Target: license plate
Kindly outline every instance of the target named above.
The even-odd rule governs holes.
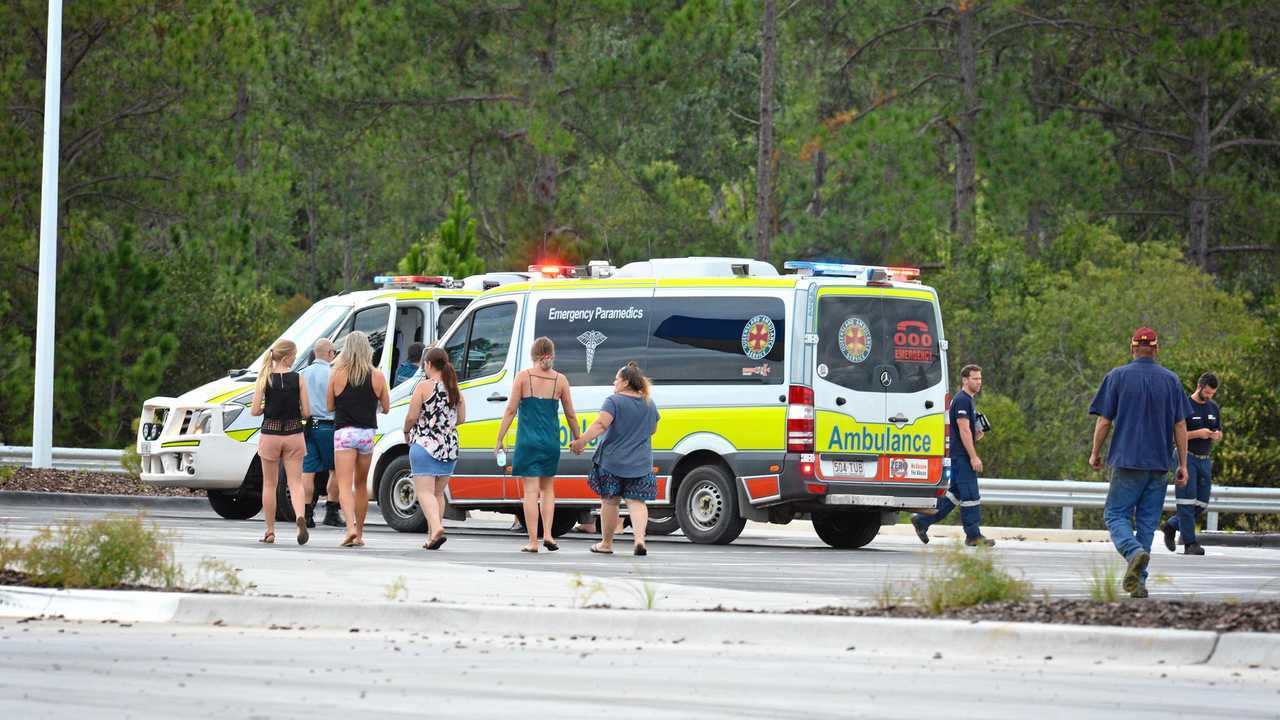
[[[862,461],[840,460],[840,461],[823,462],[823,474],[828,477],[843,478],[853,478],[861,480],[875,479],[878,473],[878,461]]]
[[[139,444],[139,455],[148,455],[152,454],[152,441],[141,441]]]

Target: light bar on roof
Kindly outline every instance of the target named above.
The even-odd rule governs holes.
[[[443,287],[452,287],[454,283],[453,278],[449,276],[395,275],[381,275],[374,278],[374,283],[386,288],[417,287],[427,285]]]
[[[797,271],[800,275],[809,276],[843,277],[858,278],[877,283],[893,281],[904,282],[918,282],[920,272],[919,268],[903,267],[892,267],[812,261],[792,261],[784,262],[784,269]]]

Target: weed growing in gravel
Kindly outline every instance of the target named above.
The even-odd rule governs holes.
[[[384,591],[385,597],[390,601],[395,601],[399,599],[402,593],[407,600],[408,595],[408,591],[406,579],[403,575],[396,577],[392,582],[388,584]]]
[[[205,557],[200,561],[195,578],[195,587],[212,592],[234,594],[241,594],[254,587],[254,584],[245,582],[239,575],[239,570],[226,561],[210,557]]]
[[[114,516],[86,523],[79,520],[67,520],[58,525],[43,527],[27,544],[0,542],[0,568],[22,573],[28,585],[71,589],[86,588],[111,589],[137,587],[168,589],[205,589],[216,592],[243,592],[248,586],[240,580],[237,571],[226,563],[209,558],[203,560],[195,577],[187,578],[174,553],[173,535],[146,521],[145,513],[132,516]]]
[[[651,610],[655,608],[657,599],[657,587],[654,583],[647,579],[642,579],[640,583],[629,584],[626,586],[632,593],[636,595],[642,604],[644,609]]]
[[[7,466],[0,466],[0,487],[2,487],[11,479],[16,475],[18,468],[17,466]]]
[[[1113,561],[1109,562],[1096,559],[1091,564],[1088,580],[1091,600],[1102,602],[1116,602],[1119,598],[1119,590],[1121,577],[1123,573],[1122,566],[1117,562]]]
[[[1025,580],[1014,577],[995,563],[994,553],[985,547],[969,548],[958,542],[929,552],[922,578],[913,586],[912,595],[915,602],[930,614],[936,615],[953,608],[967,607],[989,603],[1025,601],[1031,596],[1032,585]]]
[[[598,580],[588,582],[582,577],[581,573],[575,573],[569,582],[570,588],[574,591],[573,602],[573,607],[577,608],[585,606],[590,603],[593,597],[599,594],[607,596],[607,592],[604,587],[603,583]]]

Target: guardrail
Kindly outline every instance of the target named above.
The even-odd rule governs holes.
[[[1109,486],[1108,482],[1056,481],[1013,479],[979,478],[979,487],[983,504],[996,505],[1040,507],[1060,507],[1062,511],[1061,528],[1072,529],[1074,508],[1104,508]],[[1206,529],[1216,532],[1219,512],[1280,514],[1280,488],[1262,488],[1214,486],[1206,519]],[[1170,483],[1166,492],[1165,509],[1171,511],[1176,507],[1174,485]]]
[[[1070,529],[1074,526],[1074,508],[1103,508],[1109,486],[1108,482],[1057,481],[1018,479],[980,478],[979,485],[983,503],[991,505],[1037,507],[1060,507],[1062,515],[1061,528]],[[1218,513],[1225,512],[1280,514],[1280,488],[1254,488],[1214,486],[1205,524],[1210,531],[1217,530]],[[53,448],[53,464],[56,469],[124,473],[121,463],[122,451],[109,449]],[[28,465],[31,460],[31,447],[0,446],[0,464]],[[1175,507],[1174,486],[1169,484],[1164,509],[1172,511]]]
[[[124,452],[120,450],[55,447],[52,450],[52,461],[54,469],[114,473],[126,473],[120,461]],[[0,449],[0,465],[29,465],[32,457],[32,447],[2,445]]]

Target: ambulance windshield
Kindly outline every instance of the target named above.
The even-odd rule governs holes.
[[[329,337],[351,310],[351,306],[338,304],[315,304],[305,312],[281,335],[281,339],[290,339],[298,346],[298,357],[294,369],[299,369],[309,364],[313,357],[313,344],[322,337]]]

